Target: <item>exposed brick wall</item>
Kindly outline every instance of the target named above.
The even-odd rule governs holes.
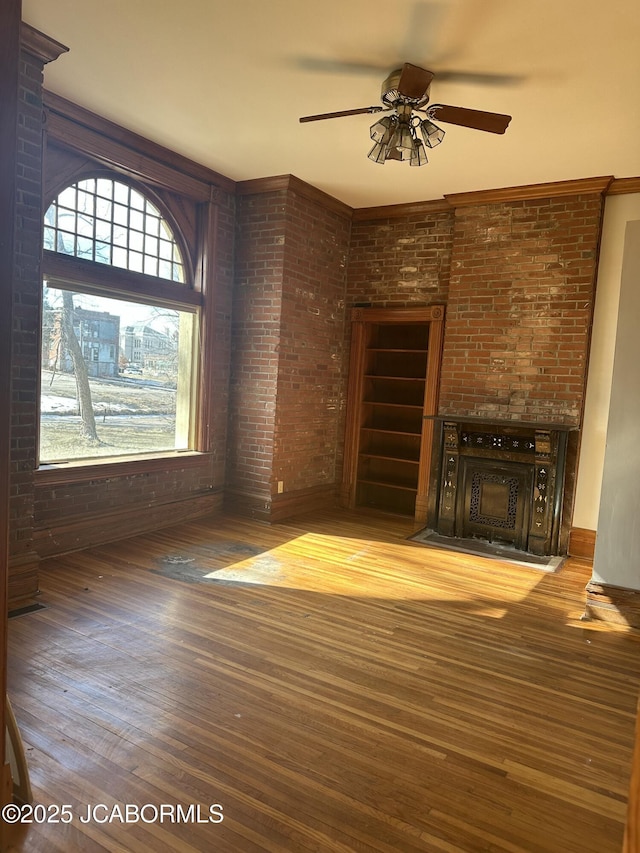
[[[232,361],[230,385],[230,409],[227,483],[233,492],[253,497],[268,507],[271,490],[273,447],[281,319],[285,229],[286,190],[241,197],[237,198],[236,277],[232,318]]]
[[[453,210],[419,215],[411,215],[399,218],[354,222],[352,226],[347,287],[347,304],[368,303],[375,307],[400,307],[446,302],[448,291],[453,232]]]
[[[164,471],[101,479],[51,486],[38,486],[35,505],[37,526],[40,530],[55,530],[57,525],[68,524],[79,518],[113,510],[118,510],[130,515],[152,504],[170,503],[205,493],[211,489],[211,472],[209,465],[194,469],[182,469],[168,473]],[[88,530],[84,545],[95,544]]]
[[[34,515],[34,490],[33,473],[36,463],[38,411],[38,387],[39,311],[41,287],[40,266],[42,223],[42,169],[43,147],[42,100],[43,61],[23,49],[20,64],[17,173],[17,213],[15,237],[14,306],[12,352],[12,390],[11,465],[9,598],[14,601],[37,592],[37,556],[33,549]]]
[[[300,194],[290,193],[287,207],[280,342],[271,494],[276,494],[277,482],[282,480],[285,494],[321,486],[333,486],[336,480],[337,450],[341,446],[344,406],[344,342],[346,265],[349,247],[350,219]]]
[[[226,477],[229,412],[229,381],[231,365],[231,327],[234,280],[236,200],[234,195],[220,192],[217,201],[218,212],[217,217],[215,289],[213,296],[213,303],[215,332],[212,343],[213,348],[212,375],[214,390],[211,432],[211,488],[223,489]]]
[[[440,414],[579,425],[581,416],[593,303],[602,200],[598,194],[457,208],[440,391]]]
[[[228,484],[237,506],[239,494],[246,497],[246,508],[269,515],[279,480],[283,482],[284,494],[336,483],[336,451],[340,444],[344,361],[343,356],[344,294],[350,218],[288,188],[239,196],[236,256],[236,287],[233,318],[233,353]]]

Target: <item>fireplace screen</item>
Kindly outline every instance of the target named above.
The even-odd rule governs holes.
[[[557,554],[566,440],[566,430],[514,424],[472,424],[467,422],[445,421],[443,425],[441,465],[442,474],[436,530],[441,534],[461,538],[480,538],[490,542],[508,543],[521,550],[541,555]]]

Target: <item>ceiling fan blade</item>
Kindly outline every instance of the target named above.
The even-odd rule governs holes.
[[[498,86],[503,85],[514,85],[521,82],[525,79],[523,75],[476,72],[461,71],[453,70],[440,70],[436,72],[438,82],[448,82]]]
[[[439,104],[429,106],[428,114],[435,122],[439,121],[497,134],[504,134],[511,120],[511,116],[507,115]]]
[[[385,73],[388,69],[388,63],[382,63],[379,64],[354,61],[325,59],[318,57],[298,57],[296,61],[298,66],[306,71],[326,73],[355,74],[359,74],[371,76],[376,76]]]
[[[354,109],[334,112],[301,117],[299,120],[301,123],[354,115],[370,113],[375,113],[383,111],[383,107],[379,106],[372,106],[368,107]]]
[[[403,96],[407,98],[416,100],[420,99],[425,95],[434,76],[432,72],[410,63],[404,63],[402,67],[397,86],[398,92]]]

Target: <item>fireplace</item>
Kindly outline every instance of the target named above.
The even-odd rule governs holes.
[[[558,554],[569,427],[469,419],[442,418],[441,423],[439,458],[440,483],[434,528],[441,535],[463,539],[477,538],[490,542],[509,545],[519,550],[541,556]]]

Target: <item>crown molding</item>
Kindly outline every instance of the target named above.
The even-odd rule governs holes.
[[[291,175],[283,175],[238,181],[236,184],[236,193],[239,195],[246,195],[261,194],[280,191],[288,189]]]
[[[47,114],[46,133],[61,145],[69,147],[110,167],[133,172],[167,189],[186,194],[199,201],[205,201],[211,199],[211,186],[233,193],[235,189],[234,181],[165,147],[116,124],[48,90],[43,90],[43,101]]]
[[[293,175],[287,174],[276,176],[240,181],[236,183],[236,194],[241,195],[252,195],[283,191],[293,192],[332,210],[340,215],[350,219],[353,212],[351,207],[325,192],[302,180]]]
[[[640,193],[640,176],[635,177],[621,178],[613,180],[607,192],[607,195],[629,194],[634,193]]]
[[[69,51],[68,47],[50,37],[26,23],[22,21],[21,26],[21,45],[23,49],[37,58],[45,64],[55,60],[64,53]]]
[[[450,205],[454,207],[510,202],[595,193],[600,194],[606,193],[613,180],[613,176],[601,176],[581,179],[526,185],[463,193],[446,194],[445,198]]]
[[[419,216],[445,212],[451,212],[451,206],[446,199],[437,199],[433,200],[353,209],[353,221],[365,221],[400,218],[413,215]]]

